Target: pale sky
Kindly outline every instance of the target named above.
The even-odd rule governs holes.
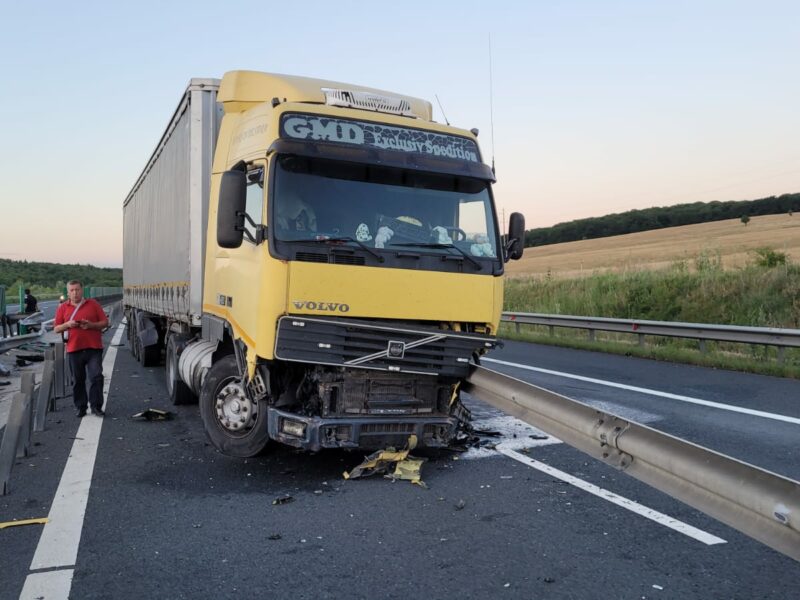
[[[478,126],[485,161],[495,156],[498,182],[494,189],[499,212],[523,211],[529,228],[633,209],[698,201],[751,199],[800,191],[800,3],[791,1],[713,2],[701,1],[529,1],[279,2],[138,1],[134,3],[41,1],[36,3],[0,1],[0,64],[4,83],[0,89],[0,258],[120,266],[122,262],[122,201],[138,177],[191,77],[221,77],[226,70],[245,69],[318,77],[374,87],[425,98],[434,103],[434,119],[444,121],[435,98],[437,94],[451,124],[467,129]],[[489,40],[491,35],[494,136],[491,130]]]

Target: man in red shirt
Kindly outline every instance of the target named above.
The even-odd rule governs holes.
[[[63,333],[67,339],[66,349],[74,379],[73,392],[73,399],[76,409],[76,415],[80,418],[86,415],[87,404],[91,406],[93,414],[103,417],[103,387],[104,379],[102,371],[102,332],[108,325],[108,320],[100,304],[95,299],[83,299],[83,284],[76,279],[67,283],[68,300],[59,305],[56,312],[54,332]],[[90,385],[87,399],[86,384],[87,374]]]

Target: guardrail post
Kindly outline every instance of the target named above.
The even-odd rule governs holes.
[[[50,410],[55,412],[56,408],[56,399],[63,398],[69,395],[67,391],[71,386],[71,372],[69,368],[68,358],[65,352],[65,346],[63,342],[59,341],[54,345],[55,353],[55,375],[54,379],[55,385],[55,390],[52,399]]]
[[[31,372],[26,372],[22,374],[21,385],[21,392],[25,397],[24,407],[17,445],[16,454],[16,458],[23,458],[29,456],[30,441],[32,426],[32,401],[35,389],[35,374]]]
[[[708,351],[705,339],[699,339],[699,349],[702,354],[707,354]]]
[[[55,361],[54,365],[55,369],[55,374],[54,378],[55,386],[55,397],[59,397],[63,396],[64,384],[64,344],[60,342],[54,343]]]
[[[45,360],[41,384],[40,384],[37,398],[34,422],[34,432],[40,432],[45,430],[45,418],[51,398],[53,397],[54,377],[54,359],[55,353],[53,347],[45,351]]]
[[[782,365],[785,364],[785,347],[783,346],[778,346],[777,349],[777,359],[778,363]]]
[[[74,377],[69,359],[68,353],[64,352],[64,371],[65,375],[64,380],[64,390],[63,397],[67,397],[72,395],[72,392]]]
[[[21,376],[21,380],[20,391],[26,394],[32,394],[35,386],[35,373],[31,372],[23,372]]]
[[[9,486],[9,482],[13,466],[16,459],[16,449],[23,417],[25,398],[25,394],[18,392],[13,397],[8,421],[6,424],[5,431],[0,448],[0,495],[7,495],[10,491]]]
[[[520,323],[518,322],[516,322],[514,323],[515,327],[515,331],[518,335],[520,332]]]
[[[588,332],[588,338],[590,342],[595,342],[595,330],[593,329],[589,329]]]
[[[645,345],[645,338],[644,334],[640,334],[642,333],[638,334],[638,346],[640,347],[644,347]]]

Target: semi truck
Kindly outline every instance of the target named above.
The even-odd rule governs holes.
[[[475,129],[469,131],[434,122],[430,102],[405,95],[333,81],[248,71],[231,71],[219,79],[192,78],[144,168],[124,201],[123,301],[131,353],[145,367],[165,363],[166,390],[173,404],[198,403],[203,425],[213,446],[231,456],[248,457],[261,453],[272,441],[311,451],[327,448],[376,448],[404,444],[413,434],[421,447],[442,447],[451,443],[467,413],[461,402],[461,383],[483,354],[495,347],[503,299],[504,262],[523,256],[524,216],[512,213],[506,235],[501,237],[492,190],[494,171],[482,159]]]

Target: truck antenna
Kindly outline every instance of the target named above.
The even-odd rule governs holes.
[[[439,99],[437,94],[435,94],[435,97],[439,106],[440,110],[441,111],[447,125],[449,126],[450,124],[447,118],[441,103]]]
[[[491,33],[489,33],[489,78],[490,90],[489,88],[490,96],[490,124],[491,132],[492,154],[492,173],[496,176],[495,163],[495,146],[494,135],[493,112],[493,87],[492,64],[492,54]]]

